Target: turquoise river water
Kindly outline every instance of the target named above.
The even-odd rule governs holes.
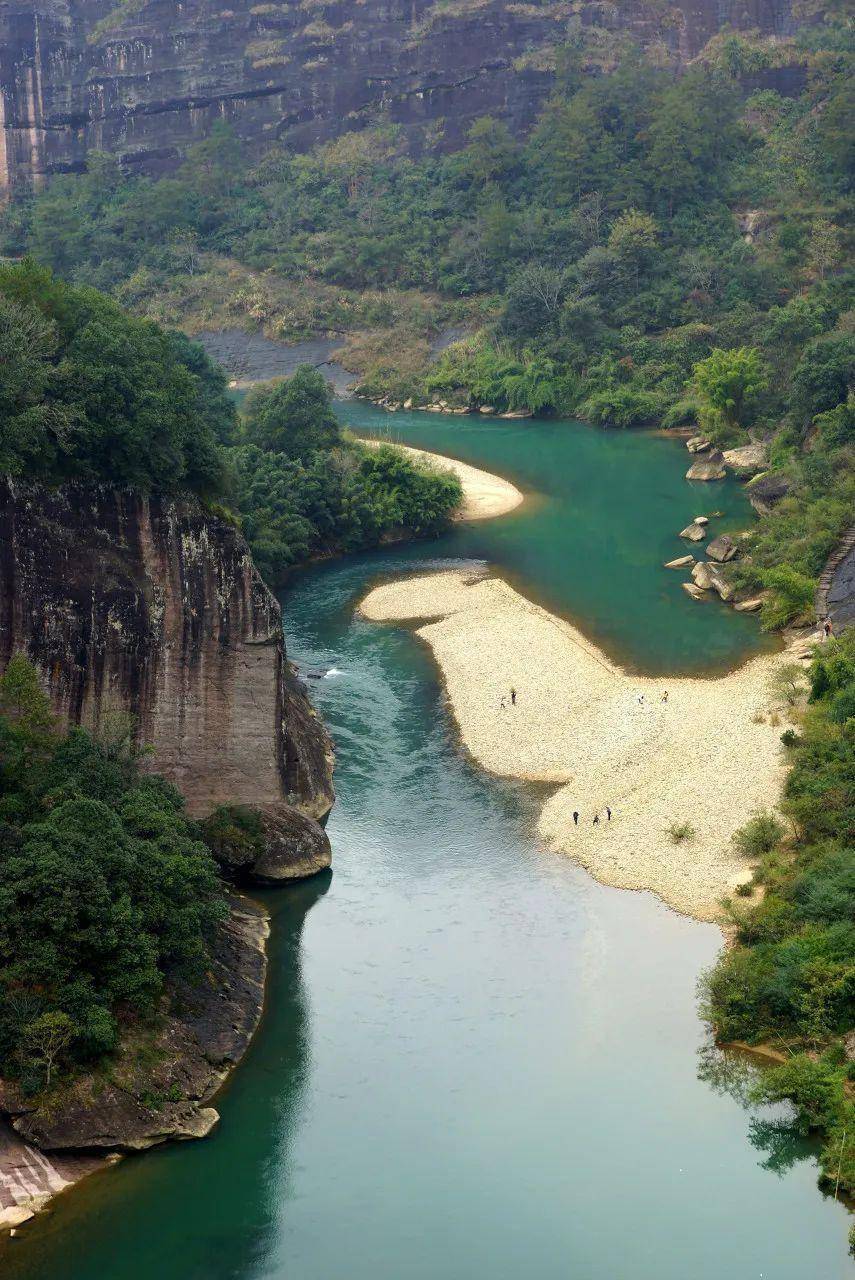
[[[813,1150],[793,1133],[785,1110],[753,1113],[739,1101],[742,1066],[711,1049],[695,1009],[695,982],[720,948],[720,932],[676,915],[651,896],[603,888],[565,859],[543,852],[532,834],[538,796],[479,774],[461,755],[429,654],[408,631],[355,618],[354,605],[374,581],[414,568],[485,559],[536,599],[577,621],[593,639],[638,669],[661,672],[726,668],[758,646],[757,624],[716,605],[691,602],[661,563],[682,550],[675,533],[700,510],[721,510],[718,528],[743,527],[750,514],[740,489],[731,483],[692,487],[683,480],[687,454],[672,441],[646,434],[608,434],[575,424],[477,421],[380,412],[348,403],[342,410],[360,432],[392,425],[396,438],[495,469],[535,496],[508,518],[458,528],[440,541],[379,552],[319,567],[299,576],[284,598],[290,656],[303,667],[336,668],[311,691],[336,740],[338,801],[330,820],[335,874],[263,896],[273,915],[267,1009],[261,1029],[245,1061],[217,1101],[223,1122],[213,1137],[131,1158],[65,1196],[0,1253],[0,1273],[11,1280],[513,1280],[834,1280],[851,1274],[845,1243],[847,1214],[817,1191]]]

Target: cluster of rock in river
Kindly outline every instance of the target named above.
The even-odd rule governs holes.
[[[697,560],[692,553],[677,557],[665,563],[667,569],[691,569],[691,581],[682,582],[683,589],[695,600],[705,600],[712,591],[740,612],[756,612],[762,607],[763,597],[740,596],[723,567],[740,554],[740,544],[727,534],[720,534],[705,547],[707,560]],[[729,469],[739,476],[755,476],[760,480],[766,463],[766,448],[761,442],[722,452],[716,449],[703,437],[693,436],[685,443],[694,460],[686,473],[686,480],[711,481],[723,479]],[[702,543],[708,536],[709,517],[700,514],[678,536],[692,543]]]

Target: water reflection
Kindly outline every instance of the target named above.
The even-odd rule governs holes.
[[[756,1110],[760,1102],[758,1088],[761,1078],[760,1069],[747,1052],[721,1048],[710,1041],[702,1046],[698,1054],[698,1078],[720,1096],[728,1096],[751,1114],[747,1125],[747,1135],[750,1146],[765,1156],[759,1163],[760,1167],[781,1177],[801,1161],[815,1161],[819,1144],[809,1136],[800,1125],[794,1108],[787,1104],[767,1104],[766,1112],[758,1114]]]

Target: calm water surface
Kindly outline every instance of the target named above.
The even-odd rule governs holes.
[[[815,1161],[778,1112],[752,1117],[734,1097],[737,1070],[709,1051],[695,1013],[695,982],[719,949],[719,932],[674,915],[650,896],[605,889],[572,865],[539,849],[531,834],[536,797],[476,773],[458,753],[435,671],[425,650],[407,632],[355,620],[353,604],[380,576],[458,556],[490,558],[641,668],[667,670],[733,662],[756,641],[756,630],[716,606],[696,606],[654,566],[679,546],[671,536],[696,510],[714,503],[738,523],[746,515],[742,496],[730,487],[682,493],[686,452],[663,440],[572,429],[572,449],[553,426],[448,422],[395,416],[396,431],[414,443],[443,448],[511,475],[543,496],[508,520],[461,530],[433,545],[383,552],[302,575],[285,600],[291,655],[302,665],[338,668],[311,690],[337,741],[339,800],[330,819],[336,874],[264,896],[274,916],[267,1015],[248,1057],[219,1101],[223,1125],[212,1139],[156,1151],[87,1182],[0,1254],[0,1271],[11,1280],[493,1280],[750,1280],[847,1277],[845,1213],[815,1190]],[[557,498],[572,491],[579,522],[561,516]],[[371,412],[352,406],[361,427],[371,426]]]

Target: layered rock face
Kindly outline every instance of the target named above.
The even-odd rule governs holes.
[[[626,32],[645,45],[658,41],[685,60],[694,55],[719,28],[725,25],[787,35],[792,25],[789,0],[622,0],[548,0],[544,3],[509,3],[505,0],[229,0],[0,0],[0,189],[58,171],[82,168],[89,149],[118,153],[127,164],[158,168],[174,163],[189,143],[205,135],[215,120],[229,119],[242,139],[258,145],[281,138],[298,149],[382,119],[406,125],[413,145],[457,146],[474,118],[487,113],[505,119],[516,133],[525,132],[553,81],[554,49],[578,26],[597,30],[606,66],[611,33]]]
[[[192,815],[204,816],[222,803],[274,810],[288,804],[311,819],[323,819],[333,803],[331,743],[286,662],[279,604],[260,579],[243,538],[232,525],[203,511],[198,503],[76,485],[50,491],[4,479],[0,481],[0,671],[14,651],[24,651],[41,670],[57,714],[65,721],[96,728],[117,712],[130,712],[138,741],[150,749],[149,763],[181,789]]]

